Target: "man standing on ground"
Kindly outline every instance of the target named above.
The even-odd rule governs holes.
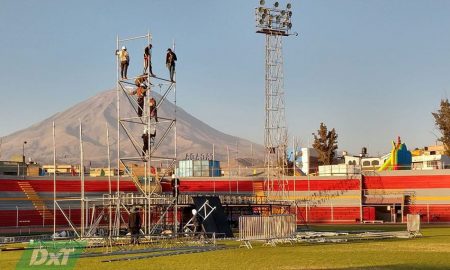
[[[129,225],[129,231],[131,235],[131,244],[139,244],[139,237],[141,226],[141,218],[138,207],[133,207],[130,213],[129,218],[128,227]]]

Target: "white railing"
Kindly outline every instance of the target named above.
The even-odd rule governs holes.
[[[292,238],[296,232],[296,220],[295,215],[275,215],[273,216],[243,216],[239,217],[239,241],[241,241],[243,246],[248,248],[252,248],[250,241],[255,240],[263,240],[270,245],[274,245],[276,240],[284,240]]]

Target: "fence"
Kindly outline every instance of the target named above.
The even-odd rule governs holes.
[[[275,215],[273,216],[243,216],[239,217],[239,240],[242,244],[248,248],[252,248],[250,241],[253,240],[263,240],[270,245],[274,245],[276,240],[290,239],[295,234],[296,230],[296,220],[295,215]]]
[[[407,217],[407,231],[412,233],[416,233],[420,231],[420,215],[416,214],[408,214]]]

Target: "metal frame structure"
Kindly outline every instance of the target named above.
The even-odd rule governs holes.
[[[241,247],[244,246],[249,249],[253,248],[250,241],[261,240],[266,241],[266,245],[275,246],[277,241],[283,240],[287,240],[287,241],[295,235],[297,228],[296,219],[295,215],[272,215],[270,216],[239,216],[239,241],[241,241]]]
[[[164,78],[151,76],[150,72],[147,73],[147,80],[148,88],[144,103],[143,113],[142,117],[125,115],[122,111],[120,101],[123,96],[128,101],[127,105],[132,107],[133,111],[137,112],[139,106],[136,99],[129,94],[127,86],[135,84],[127,80],[123,80],[119,78],[119,58],[117,57],[117,139],[117,165],[118,169],[117,180],[116,204],[115,229],[119,228],[120,220],[120,168],[123,167],[125,172],[134,182],[138,190],[145,199],[144,210],[146,214],[144,222],[144,233],[152,232],[151,215],[152,203],[153,199],[160,197],[152,187],[159,184],[159,179],[156,178],[156,168],[153,177],[151,172],[152,164],[166,162],[167,167],[166,172],[171,170],[175,171],[177,153],[176,118],[176,83]],[[167,116],[158,117],[159,121],[157,121],[151,117],[148,102],[154,86],[159,86],[161,93],[161,98],[157,101],[156,106],[157,110],[171,98],[174,105],[174,112]],[[135,130],[136,125],[141,131],[144,126],[148,131],[155,130],[162,133],[158,140],[148,137],[148,144],[149,148],[145,155],[142,154],[142,145],[136,137]],[[121,39],[117,35],[117,52],[121,46],[133,41],[146,40],[145,46],[151,45],[152,37],[148,32],[146,35],[135,37]],[[120,154],[122,132],[125,132],[126,137],[136,151],[137,155],[126,156]],[[140,164],[145,168],[144,177],[144,185],[140,183],[139,179],[128,166],[127,162],[134,162]],[[171,134],[173,135],[173,155],[170,156],[158,154],[158,149],[165,143],[171,143],[167,141]],[[177,231],[177,203],[174,199],[174,231]],[[175,43],[172,48],[175,50]],[[136,79],[136,77],[130,79]]]
[[[202,221],[206,220],[210,215],[216,208],[215,206],[213,207],[210,205],[208,200],[207,199],[204,203],[198,210],[194,208],[192,211],[193,216],[192,217],[185,225],[182,230],[185,232],[195,233],[197,230],[197,226],[196,222],[197,216],[201,217]],[[204,231],[204,229],[202,226],[202,231]]]
[[[107,145],[109,176],[109,193],[102,196],[104,197],[87,198],[84,191],[83,142],[82,126],[80,120],[80,142],[81,180],[80,197],[74,198],[56,199],[56,155],[54,129],[53,124],[54,158],[54,215],[53,219],[54,233],[56,232],[56,208],[60,211],[77,237],[85,238],[94,236],[95,232],[99,227],[102,217],[109,216],[108,237],[119,236],[120,227],[124,220],[122,216],[123,212],[129,213],[131,207],[138,206],[144,209],[143,235],[154,233],[159,221],[152,225],[151,218],[152,209],[162,210],[161,216],[169,215],[169,208],[173,208],[174,220],[174,232],[178,231],[177,217],[178,205],[176,197],[159,195],[155,191],[155,186],[159,184],[157,177],[156,168],[153,180],[151,170],[153,164],[160,162],[159,167],[162,168],[164,160],[166,165],[166,172],[175,172],[177,150],[176,119],[176,82],[147,74],[148,91],[143,104],[148,104],[149,98],[153,92],[151,87],[159,87],[161,96],[156,104],[156,110],[171,100],[174,109],[167,114],[159,117],[157,121],[151,117],[149,106],[145,106],[142,117],[125,115],[121,108],[121,98],[125,98],[127,106],[131,107],[133,111],[137,112],[139,106],[136,99],[129,94],[129,85],[134,85],[131,81],[138,77],[127,80],[119,79],[119,60],[117,56],[117,101],[116,105],[117,113],[117,173],[116,192],[112,194],[111,183],[111,171],[109,133],[108,127],[106,124]],[[148,131],[153,127],[163,134],[156,140],[152,142],[149,135],[148,142],[149,148],[146,154],[142,156],[142,145],[136,137],[136,127],[146,127]],[[81,222],[79,230],[61,206],[62,202],[80,202]],[[131,205],[129,195],[120,191],[121,169],[122,167],[126,176],[132,179],[139,193],[131,198]],[[146,35],[122,39],[117,36],[116,44],[118,52],[120,46],[133,41],[145,40],[147,47],[151,42],[151,36],[148,32]],[[124,135],[139,155],[129,156],[121,154],[121,139]],[[130,170],[128,162],[140,163],[144,169],[144,183],[140,184],[140,179]],[[173,155],[169,156],[158,154],[158,149],[164,144],[173,144]],[[169,141],[171,134],[174,141]]]
[[[265,185],[266,190],[269,197],[274,189],[274,181],[277,181],[277,189],[284,193],[284,188],[285,184],[284,177],[284,170],[287,166],[286,153],[288,139],[285,116],[284,85],[283,61],[282,48],[282,38],[291,35],[289,32],[292,26],[291,19],[292,13],[291,8],[291,4],[287,4],[286,9],[279,8],[279,3],[275,2],[273,8],[265,7],[265,1],[261,0],[259,7],[255,9],[256,28],[256,32],[265,35],[265,122],[264,145],[266,150],[265,161],[267,168],[267,179]]]

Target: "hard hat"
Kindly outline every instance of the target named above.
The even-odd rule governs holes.
[[[126,50],[126,47],[124,46],[122,46],[122,50]]]
[[[146,88],[147,87],[146,84],[142,83],[141,82],[140,87],[142,87]]]
[[[172,174],[171,178],[172,176],[172,179],[174,179],[176,178],[175,174]]]
[[[148,133],[148,128],[146,126],[143,131],[144,135],[146,133]]]

